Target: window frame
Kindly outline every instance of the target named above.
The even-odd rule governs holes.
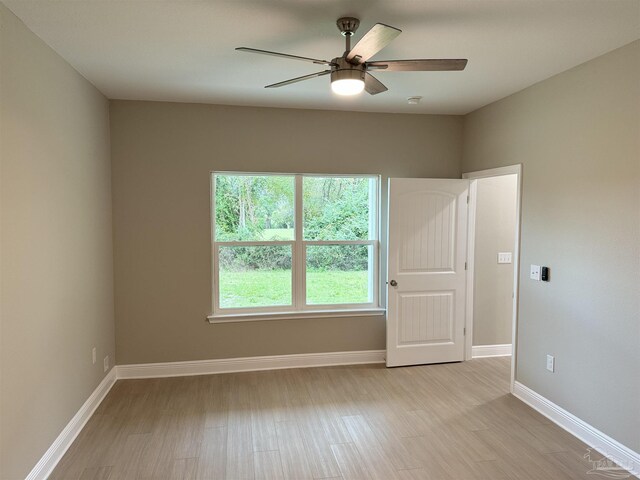
[[[210,205],[212,272],[212,313],[207,317],[211,323],[221,323],[234,321],[293,318],[304,317],[331,317],[342,316],[375,315],[384,313],[384,309],[380,308],[380,263],[381,179],[379,174],[341,174],[258,172],[210,171]],[[216,241],[216,208],[215,201],[216,175],[257,176],[290,176],[294,178],[294,240],[270,241]],[[272,245],[290,245],[292,253],[292,305],[231,308],[221,308],[219,304],[220,293],[219,270],[219,247],[248,246],[270,246]],[[368,203],[374,211],[369,213],[370,220],[370,240],[304,240],[304,225],[303,182],[305,177],[338,178],[364,178],[376,180],[369,193],[375,197]],[[366,303],[307,305],[306,300],[306,247],[315,245],[369,245],[372,252],[369,263],[369,289],[371,293],[371,301]]]

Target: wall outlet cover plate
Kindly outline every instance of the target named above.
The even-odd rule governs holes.
[[[546,369],[551,372],[554,372],[555,368],[555,357],[551,355],[547,355]]]

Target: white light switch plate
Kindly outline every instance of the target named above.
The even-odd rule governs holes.
[[[541,279],[541,269],[539,265],[531,265],[530,270],[530,278],[531,280],[540,281]]]
[[[498,255],[498,264],[511,264],[512,262],[512,252],[499,252]]]

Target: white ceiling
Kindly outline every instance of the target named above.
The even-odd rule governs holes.
[[[365,111],[464,114],[628,43],[640,37],[640,0],[186,0],[2,0],[17,16],[109,98]],[[324,69],[308,63],[236,52],[233,47],[245,46],[325,59],[343,54],[344,42],[335,25],[336,18],[348,15],[359,17],[362,22],[355,41],[377,21],[402,29],[404,33],[373,59],[434,58],[469,58],[468,66],[464,72],[401,72],[375,73],[390,90],[374,97],[364,94],[354,98],[337,97],[330,92],[328,76],[276,89],[263,89],[264,85]],[[421,105],[409,106],[405,100],[410,96],[423,96]]]

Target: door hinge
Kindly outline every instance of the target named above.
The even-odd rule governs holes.
[[[466,327],[464,327],[463,330],[463,335],[467,336],[466,335]]]
[[[468,205],[470,201],[470,197],[468,194],[467,196],[467,203]]]
[[[464,267],[465,270],[467,270],[467,262],[465,262]]]

